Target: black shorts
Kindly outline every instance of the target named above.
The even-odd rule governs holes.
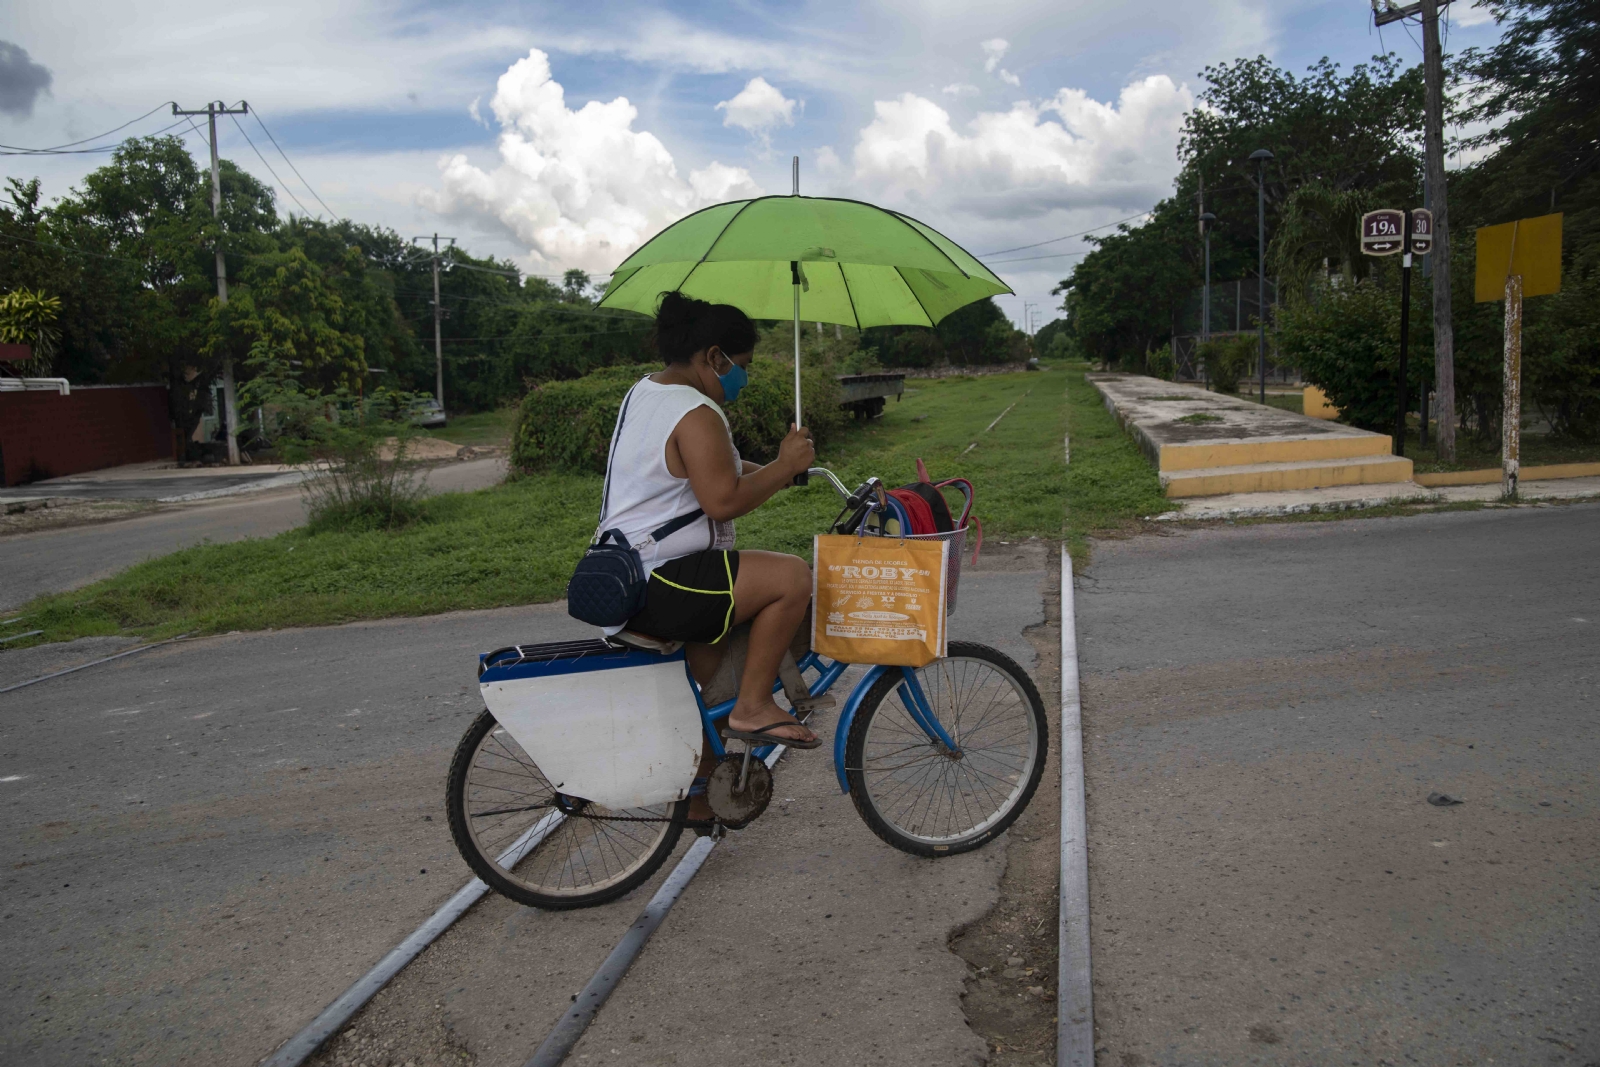
[[[733,588],[740,562],[738,551],[709,549],[671,560],[656,567],[649,579],[644,607],[624,625],[626,629],[665,640],[704,643],[713,643],[724,637],[733,624],[734,610]]]

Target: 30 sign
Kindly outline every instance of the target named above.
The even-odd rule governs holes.
[[[1411,210],[1410,251],[1415,255],[1428,255],[1432,250],[1434,237],[1432,212],[1427,209],[1419,208]]]
[[[1394,209],[1381,209],[1366,213],[1361,219],[1361,248],[1365,254],[1379,256],[1395,254],[1403,250],[1405,217],[1402,211]]]

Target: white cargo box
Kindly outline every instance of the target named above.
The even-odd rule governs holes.
[[[615,810],[658,805],[688,797],[703,746],[699,705],[687,677],[682,651],[669,655],[612,647],[599,640],[508,648],[482,657],[479,680],[485,705],[559,792]]]

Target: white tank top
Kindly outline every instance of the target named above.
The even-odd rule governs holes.
[[[688,479],[675,477],[667,467],[665,449],[668,439],[684,416],[701,405],[711,407],[727,426],[727,418],[720,406],[695,388],[682,385],[663,385],[645,377],[633,387],[620,414],[608,457],[609,485],[598,531],[617,529],[638,549],[647,573],[664,562],[710,548],[732,548],[734,541],[734,524],[703,518],[671,534],[659,544],[650,538],[650,532],[700,507]],[[740,466],[740,456],[729,435],[728,444],[737,471]]]

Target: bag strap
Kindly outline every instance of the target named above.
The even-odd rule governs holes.
[[[703,509],[697,508],[691,512],[672,520],[650,533],[649,538],[654,541],[658,542],[686,527],[704,515]]]
[[[617,443],[633,393],[639,383],[635,383],[625,395],[608,449],[607,465],[603,485],[602,504],[596,530],[596,537],[600,532],[600,524],[603,520],[609,500],[609,490]]]

